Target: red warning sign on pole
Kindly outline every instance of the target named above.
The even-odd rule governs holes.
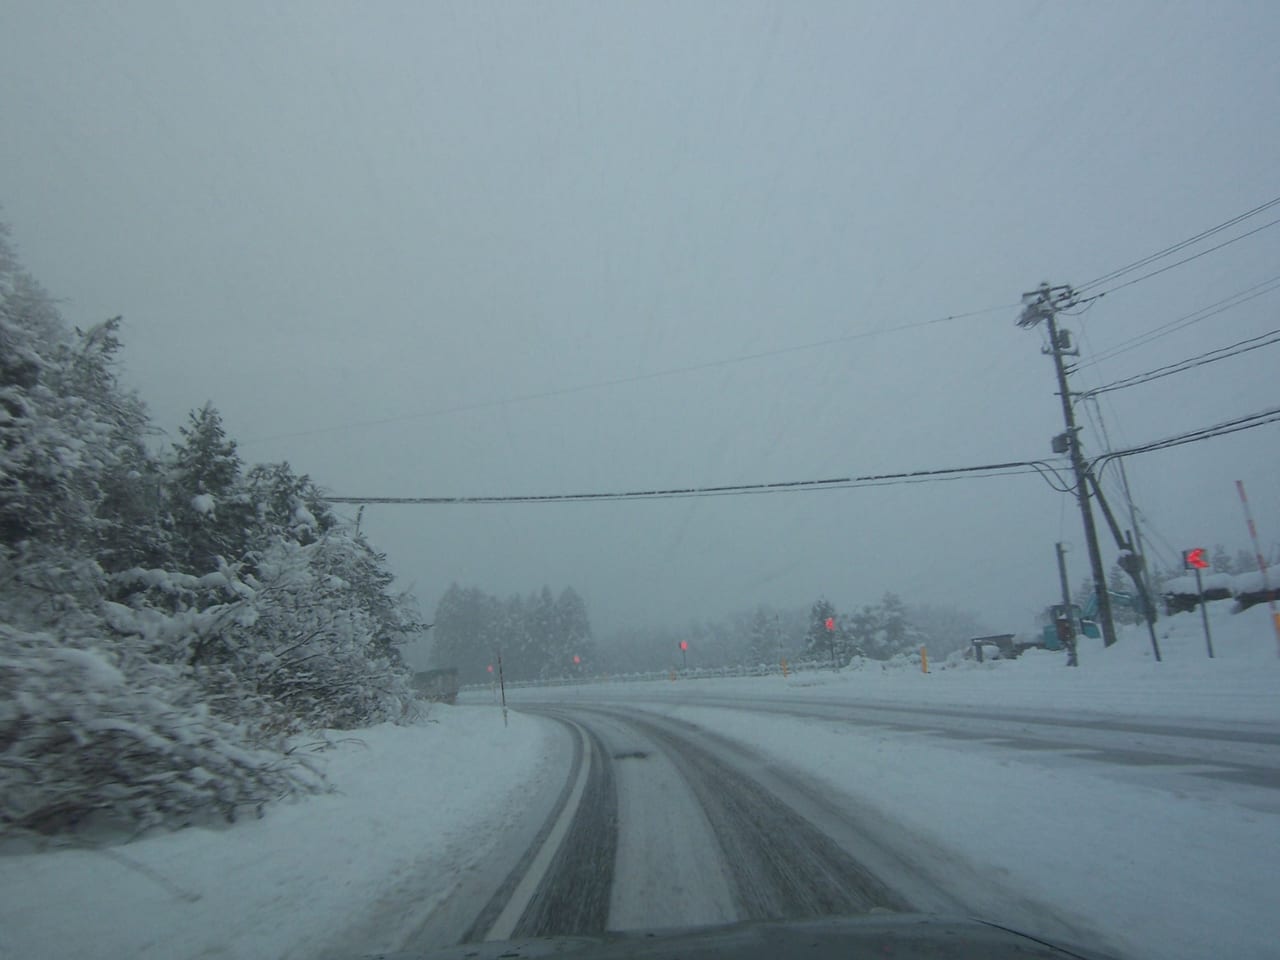
[[[1198,547],[1183,551],[1184,568],[1189,570],[1196,569],[1200,570],[1207,569],[1210,565],[1209,561],[1205,558],[1206,548]]]

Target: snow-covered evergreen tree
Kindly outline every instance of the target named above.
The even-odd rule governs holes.
[[[461,683],[477,683],[487,679],[487,666],[493,663],[497,650],[488,643],[486,634],[484,594],[476,588],[464,588],[453,582],[446,590],[437,604],[432,631],[433,643],[431,661],[435,667],[458,669]]]
[[[851,656],[872,656],[876,651],[880,626],[879,612],[875,606],[863,605],[860,609],[845,618],[845,629],[848,639]]]
[[[747,625],[747,644],[746,661],[753,666],[764,664],[777,664],[783,655],[781,651],[781,630],[777,614],[767,606],[759,605],[751,612]]]
[[[805,656],[811,659],[826,659],[837,663],[839,654],[837,633],[839,629],[836,608],[824,598],[820,598],[811,606],[808,625],[805,637]]]
[[[969,649],[971,640],[976,637],[990,635],[997,632],[969,611],[935,604],[908,604],[908,620],[918,628],[923,643],[927,646],[931,657],[942,658],[956,650]]]
[[[574,654],[586,664],[594,655],[594,642],[585,603],[575,590],[566,587],[556,599],[548,586],[524,598],[516,594],[503,601],[476,588],[464,588],[452,583],[438,603],[434,620],[432,662],[438,667],[457,667],[462,683],[474,683],[489,679],[488,667],[501,652],[504,676],[510,680],[534,680],[565,676],[575,672]]]
[[[589,618],[585,602],[573,587],[565,587],[555,600],[554,621],[559,657],[566,666],[572,665],[574,656],[579,657],[581,664],[588,670],[594,659],[594,645]]]
[[[1257,557],[1255,552],[1241,548],[1237,550],[1236,556],[1233,566],[1233,573],[1237,574],[1255,572],[1258,568]]]
[[[1215,573],[1234,574],[1236,572],[1234,562],[1222,544],[1216,544],[1212,553],[1211,560],[1212,568]]]
[[[219,412],[207,403],[202,409],[190,413],[188,424],[180,428],[181,439],[174,444],[167,486],[169,494],[169,511],[177,545],[179,566],[184,571],[197,574],[217,569],[221,563],[241,560],[247,551],[253,512],[247,493],[241,483],[242,464],[234,441],[227,436]]]
[[[193,414],[169,461],[160,464],[147,452],[148,419],[140,400],[117,383],[118,317],[81,332],[69,330],[46,293],[18,268],[5,234],[0,231],[0,829],[56,831],[102,816],[139,826],[190,821],[208,810],[224,814],[320,783],[281,751],[280,733],[309,726],[352,726],[404,717],[410,696],[397,647],[420,629],[411,599],[393,594],[385,559],[355,534],[337,525],[307,477],[295,477],[285,464],[254,469],[244,479],[236,449],[212,406]]]
[[[567,657],[563,655],[556,637],[556,614],[554,597],[549,587],[544,585],[539,592],[530,597],[528,613],[529,626],[523,660],[518,666],[518,675],[532,678],[562,676],[568,672],[569,666]]]
[[[252,513],[252,532],[249,549],[262,549],[271,539],[288,539],[305,546],[314,542],[337,523],[328,505],[321,499],[321,492],[308,476],[295,474],[288,463],[256,464],[246,472],[243,485]]]

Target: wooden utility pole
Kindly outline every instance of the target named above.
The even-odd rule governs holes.
[[[1066,429],[1062,436],[1062,450],[1055,442],[1055,451],[1069,453],[1076,482],[1075,491],[1082,518],[1104,645],[1110,646],[1117,642],[1105,572],[1102,562],[1096,528],[1090,504],[1086,465],[1081,448],[1063,356],[1078,353],[1072,349],[1069,331],[1059,330],[1055,315],[1060,308],[1074,304],[1074,293],[1069,286],[1051,286],[1045,282],[1035,291],[1022,294],[1024,307],[1017,325],[1030,328],[1042,320],[1046,321],[1049,334],[1049,346],[1041,352],[1053,356]]]

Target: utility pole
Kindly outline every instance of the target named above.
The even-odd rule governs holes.
[[[1072,349],[1069,331],[1059,331],[1056,319],[1058,308],[1074,304],[1074,293],[1070,286],[1051,286],[1043,282],[1038,289],[1021,296],[1024,306],[1017,325],[1021,327],[1032,327],[1042,320],[1047,322],[1050,346],[1041,352],[1054,358],[1066,432],[1054,439],[1054,452],[1069,452],[1076,481],[1075,491],[1082,518],[1104,644],[1109,647],[1116,642],[1110,599],[1086,482],[1087,469],[1081,449],[1063,358],[1064,354],[1079,355]]]
[[[1124,459],[1120,458],[1117,462],[1131,522],[1131,535],[1129,543],[1137,558],[1126,565],[1122,560],[1122,564],[1133,579],[1143,605],[1143,614],[1156,662],[1162,662],[1162,657],[1155,629],[1156,612],[1152,593],[1146,571],[1145,553],[1137,513],[1128,479]],[[1096,396],[1091,397],[1107,451],[1111,451],[1111,443],[1105,421]]]
[[[1066,626],[1065,631],[1059,623],[1055,621],[1055,628],[1057,628],[1068,653],[1067,666],[1078,666],[1078,655],[1069,585],[1065,562],[1065,548],[1063,542],[1057,542],[1055,546],[1059,574],[1063,608]]]
[[[1096,476],[1090,470],[1087,475],[1099,504],[1102,510],[1120,553],[1118,564],[1132,578],[1145,611],[1149,634],[1157,663],[1162,659],[1154,628],[1154,606],[1142,574],[1144,558],[1134,550],[1132,534],[1122,534],[1099,483]]]

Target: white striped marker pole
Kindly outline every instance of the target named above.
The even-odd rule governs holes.
[[[1237,480],[1236,484],[1255,551],[1256,558],[1262,575],[1263,586],[1268,595],[1269,606],[1277,639],[1277,653],[1280,657],[1280,615],[1277,611],[1275,600],[1271,593],[1267,565],[1261,549],[1255,525],[1242,481]]]

